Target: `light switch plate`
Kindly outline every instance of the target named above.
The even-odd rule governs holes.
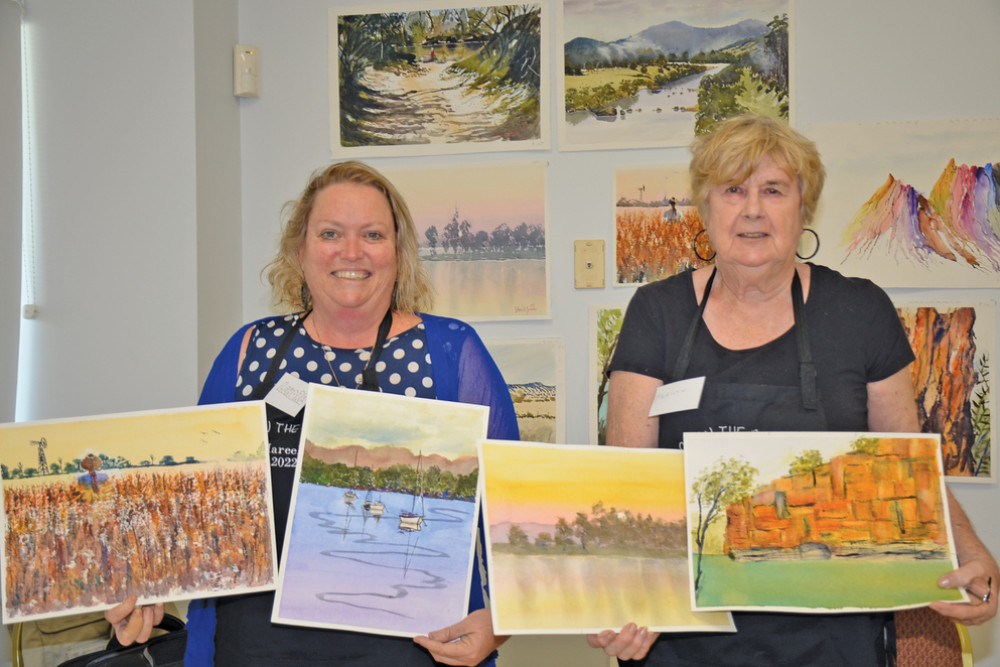
[[[604,251],[605,240],[575,240],[575,287],[579,289],[586,288],[605,288]]]
[[[236,97],[257,98],[260,94],[260,68],[259,51],[256,47],[244,45],[236,45],[234,49],[234,93]]]

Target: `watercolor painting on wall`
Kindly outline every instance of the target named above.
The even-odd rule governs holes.
[[[887,610],[920,607],[937,600],[960,602],[969,600],[964,590],[938,588],[937,579],[958,567],[941,465],[940,440],[936,434],[841,433],[835,432],[702,432],[685,434],[684,460],[689,530],[691,598],[695,609],[765,610],[815,613]]]
[[[376,3],[329,10],[329,67],[331,146],[334,157],[366,157],[549,149],[548,117],[548,2],[544,0],[532,3],[471,6],[437,3]]]
[[[607,393],[608,387],[606,372],[616,348],[626,306],[599,305],[592,304],[589,311],[590,371],[590,397],[591,401],[589,439],[592,444],[601,445],[606,444]]]
[[[695,254],[693,244],[699,232],[705,228],[697,209],[691,204],[690,180],[686,166],[645,166],[615,169],[615,228],[616,232],[615,255],[616,265],[615,280],[618,285],[643,284],[671,276],[688,269],[707,265]],[[699,245],[698,253],[703,257],[712,257],[712,250],[707,242]]]
[[[549,274],[545,166],[543,162],[513,163],[390,169],[383,170],[406,200],[416,227],[420,254],[436,290],[435,313],[471,321],[548,319],[549,315]]]
[[[485,344],[504,377],[514,403],[521,440],[547,443],[561,443],[565,441],[565,353],[563,340],[555,338],[486,340]]]
[[[592,633],[634,622],[653,631],[725,632],[734,630],[729,613],[693,613],[689,598],[682,452],[673,450],[600,447],[486,440],[480,445],[480,468],[483,479],[491,610],[496,634]]]
[[[341,629],[396,636],[416,637],[460,621],[466,614],[474,558],[478,510],[478,442],[487,435],[488,407],[309,384],[305,414],[272,621],[307,627]]]
[[[827,182],[817,210],[815,226],[823,242],[816,260],[848,275],[869,278],[883,287],[946,288],[1000,287],[1000,234],[996,222],[1000,217],[1000,177],[997,170],[1000,154],[996,144],[982,138],[1000,136],[1000,119],[905,121],[861,124],[830,124],[805,126],[804,133],[816,142],[827,170]]]
[[[789,0],[763,0],[752,3],[728,0],[705,3],[651,0],[626,0],[610,3],[587,0],[564,0],[561,16],[557,16],[558,70],[559,99],[563,102],[558,125],[560,150],[616,149],[689,145],[695,135],[710,131],[719,120],[750,112],[788,120],[790,103],[789,48]]]
[[[896,307],[916,358],[912,372],[921,431],[941,434],[943,469],[948,481],[994,482],[996,478],[991,463],[996,450],[996,435],[991,426],[991,416],[995,411],[995,399],[991,389],[991,361],[995,356],[995,304],[991,302],[965,303],[897,303]]]
[[[0,555],[3,573],[3,621],[10,623],[110,609],[135,592],[141,604],[273,590],[277,569],[269,463],[266,448],[267,421],[262,400],[241,403],[0,425],[0,468],[2,472],[4,547]]]

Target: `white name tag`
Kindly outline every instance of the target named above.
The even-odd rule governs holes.
[[[652,417],[667,413],[695,409],[699,406],[706,377],[700,376],[662,385],[657,390],[649,411],[648,416]]]
[[[286,372],[275,384],[265,397],[265,402],[293,417],[299,413],[306,403],[308,383]]]

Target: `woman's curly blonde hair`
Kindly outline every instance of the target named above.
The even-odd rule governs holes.
[[[344,161],[316,170],[297,200],[288,202],[283,209],[284,224],[277,254],[261,271],[271,286],[273,304],[281,312],[294,312],[311,307],[311,300],[299,260],[299,249],[305,241],[309,219],[317,194],[326,187],[334,184],[348,182],[372,187],[384,194],[390,206],[395,224],[395,241],[397,260],[397,275],[393,298],[393,309],[402,312],[428,312],[433,306],[433,286],[419,256],[416,229],[407,205],[399,192],[381,173],[366,164],[356,161]]]
[[[818,150],[813,142],[781,121],[757,115],[741,115],[721,122],[713,132],[698,136],[690,146],[693,156],[689,168],[693,203],[704,221],[708,214],[708,196],[713,186],[743,183],[768,155],[798,183],[801,199],[801,220],[804,226],[812,222],[825,179],[825,171]]]

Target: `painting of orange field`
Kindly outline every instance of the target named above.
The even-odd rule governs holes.
[[[734,631],[730,616],[724,612],[692,612],[689,593],[683,467],[681,451],[499,441],[485,441],[480,444],[480,473],[484,488],[483,504],[487,535],[488,572],[494,628],[498,634],[592,633],[634,622],[655,631]]]
[[[0,471],[2,475],[4,543],[0,557],[4,624],[109,609],[135,593],[142,604],[274,589],[276,567],[269,469],[266,448],[267,421],[262,400],[235,404],[0,425]]]
[[[689,178],[687,168],[683,166],[653,166],[617,169],[615,174],[616,284],[642,284],[671,276],[691,268],[699,268],[707,264],[694,253],[692,244],[704,225],[695,207],[691,205]],[[704,257],[711,257],[714,252],[703,236],[699,241],[699,253]]]

